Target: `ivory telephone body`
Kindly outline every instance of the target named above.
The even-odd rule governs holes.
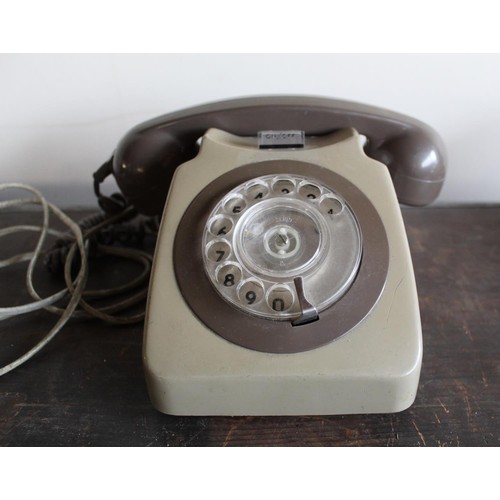
[[[145,325],[143,355],[147,384],[153,405],[162,412],[177,415],[305,415],[397,412],[409,408],[416,396],[422,360],[422,340],[417,293],[410,254],[399,204],[424,205],[436,199],[444,179],[444,149],[435,131],[412,118],[365,105],[317,97],[287,96],[246,98],[211,104],[167,115],[135,127],[121,142],[113,157],[114,175],[126,199],[144,213],[163,213],[154,260]]]

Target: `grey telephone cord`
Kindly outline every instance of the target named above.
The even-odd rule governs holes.
[[[106,297],[132,290],[148,280],[152,260],[150,255],[137,249],[123,248],[99,245],[99,249],[102,253],[119,256],[135,260],[143,264],[145,270],[136,278],[123,286],[102,290],[85,290],[88,274],[88,238],[100,229],[123,219],[133,209],[129,207],[119,214],[111,216],[84,233],[79,225],[54,205],[46,201],[39,191],[28,185],[18,183],[0,184],[0,191],[11,189],[21,189],[33,194],[36,198],[21,198],[0,202],[0,209],[30,205],[41,205],[44,220],[40,226],[20,225],[0,229],[0,237],[22,231],[35,231],[40,233],[35,249],[31,252],[18,254],[0,262],[0,269],[20,262],[29,261],[26,273],[26,287],[34,301],[20,306],[0,308],[0,321],[10,317],[44,309],[60,316],[59,320],[43,338],[32,348],[12,362],[0,368],[0,376],[8,373],[28,360],[48,344],[71,318],[96,317],[107,322],[117,324],[135,323],[144,320],[144,312],[129,316],[113,316],[113,313],[119,312],[145,299],[147,292],[146,287],[128,298],[110,306],[98,308],[93,307],[82,297]],[[51,211],[72,233],[74,240],[69,250],[64,267],[65,288],[48,297],[41,298],[33,287],[33,273],[48,234],[67,239],[68,234],[49,228],[49,217]],[[80,268],[75,279],[71,278],[71,267],[77,251],[80,257]],[[70,300],[64,309],[53,305],[69,294]],[[82,310],[76,310],[79,305]]]

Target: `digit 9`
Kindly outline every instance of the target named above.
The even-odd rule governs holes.
[[[264,296],[264,287],[260,282],[255,279],[251,279],[242,283],[238,290],[238,298],[241,303],[246,306],[250,306],[258,304]]]

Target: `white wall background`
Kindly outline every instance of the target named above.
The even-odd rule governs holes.
[[[130,127],[149,118],[182,108],[215,100],[255,94],[299,94],[320,95],[358,101],[395,110],[427,122],[442,135],[448,151],[448,176],[438,204],[500,203],[500,55],[401,55],[314,54],[204,55],[0,55],[0,182],[24,182],[41,189],[49,200],[63,207],[95,205],[92,187],[92,172],[111,155],[116,143]]]

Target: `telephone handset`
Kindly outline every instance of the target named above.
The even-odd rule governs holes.
[[[216,128],[241,136],[256,136],[260,130],[299,130],[310,136],[322,136],[341,129],[354,128],[369,139],[365,149],[367,155],[384,163],[390,171],[400,203],[419,206],[431,203],[438,196],[444,180],[445,172],[444,148],[438,135],[424,123],[409,117],[383,109],[358,103],[319,97],[293,96],[263,96],[222,101],[195,107],[161,116],[134,127],[119,144],[112,158],[112,172],[122,192],[130,203],[144,214],[161,214],[171,178],[177,166],[195,157],[198,151],[198,141],[209,128]]]
[[[252,415],[365,413],[401,411],[414,401],[420,372],[422,345],[417,296],[409,251],[398,202],[421,206],[436,199],[444,179],[444,150],[437,133],[419,121],[387,111],[359,104],[322,98],[289,96],[240,99],[206,105],[167,115],[137,126],[123,138],[109,165],[126,200],[146,215],[163,212],[151,280],[143,352],[148,387],[154,407],[166,413],[188,415]]]

